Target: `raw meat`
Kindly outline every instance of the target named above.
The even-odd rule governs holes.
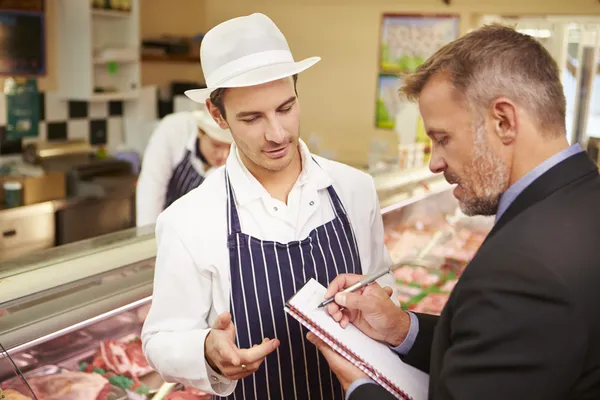
[[[112,388],[107,379],[98,374],[92,374],[81,372],[66,372],[57,374],[38,376],[37,375],[26,379],[39,400],[107,400],[112,390]],[[16,381],[10,388],[22,393],[27,393],[28,391],[23,381]]]
[[[409,308],[411,311],[430,314],[439,315],[443,309],[445,305],[448,300],[449,295],[444,293],[431,293],[425,297],[419,302]]]
[[[178,391],[169,393],[165,398],[165,400],[207,400],[211,398],[211,396],[202,392],[195,391],[195,392],[186,390],[184,391]]]
[[[92,363],[93,368],[108,370],[120,375],[130,376],[134,378],[138,378],[152,372],[153,370],[148,363],[142,351],[142,343],[140,339],[129,342],[110,340],[101,341],[100,350],[97,354]]]
[[[400,303],[406,303],[410,301],[410,299],[414,298],[422,293],[422,289],[405,285],[398,285],[397,287],[398,299]]]
[[[427,269],[422,267],[416,267],[406,266],[398,269],[394,272],[394,277],[399,281],[403,283],[416,283],[424,287],[429,287],[439,282],[440,276],[436,274],[431,272]]]
[[[32,398],[24,395],[14,390],[8,389],[1,392],[0,393],[4,395],[6,400],[32,400]],[[1,395],[0,398],[2,398]]]
[[[454,288],[458,280],[450,280],[443,284],[440,289],[443,291],[447,292],[451,292]]]

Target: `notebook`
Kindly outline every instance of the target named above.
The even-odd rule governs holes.
[[[371,378],[399,399],[426,400],[428,395],[429,375],[402,362],[398,355],[386,345],[367,336],[351,324],[345,329],[335,322],[323,308],[318,308],[319,303],[323,301],[327,289],[315,280],[311,279],[286,303],[285,311],[328,344],[340,354],[359,368]]]

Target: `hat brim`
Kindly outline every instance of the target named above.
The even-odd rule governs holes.
[[[284,63],[267,66],[251,70],[237,76],[229,80],[222,85],[215,87],[200,89],[193,89],[185,91],[184,94],[193,101],[203,104],[213,91],[220,88],[229,88],[254,86],[289,77],[304,71],[320,61],[320,57],[311,57],[298,62],[290,63]]]

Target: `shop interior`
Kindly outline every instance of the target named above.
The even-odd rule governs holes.
[[[136,225],[136,185],[145,148],[160,119],[171,113],[198,108],[182,92],[205,85],[198,54],[204,32],[226,19],[256,12],[265,13],[279,25],[297,59],[319,55],[322,63],[301,76],[297,88],[302,104],[302,138],[313,153],[347,164],[373,175],[383,215],[386,243],[394,261],[417,255],[437,231],[451,230],[450,239],[431,251],[432,268],[409,268],[396,271],[398,299],[408,309],[439,314],[461,272],[491,229],[493,218],[467,218],[460,213],[448,182],[428,170],[429,144],[416,107],[398,97],[399,72],[426,57],[446,42],[488,22],[502,22],[541,40],[563,69],[563,82],[567,103],[567,133],[570,143],[580,143],[596,161],[600,156],[600,3],[583,0],[492,0],[485,2],[470,0],[387,1],[339,0],[243,0],[60,0],[0,1],[0,139],[0,389],[15,389],[27,381],[41,391],[50,379],[78,380],[74,373],[85,373],[87,392],[76,399],[95,399],[100,391],[109,389],[111,399],[161,399],[173,390],[186,390],[180,385],[166,385],[144,360],[139,335],[152,298],[153,272],[156,249],[153,225]]]

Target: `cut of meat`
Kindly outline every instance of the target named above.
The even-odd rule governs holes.
[[[153,371],[142,352],[142,340],[139,339],[129,342],[110,340],[103,341],[100,345],[100,351],[95,358],[92,364],[95,368],[107,369],[117,374],[131,376],[137,378],[145,375]]]
[[[454,288],[458,281],[459,280],[450,280],[443,284],[440,289],[443,291],[447,292],[451,292]]]
[[[421,267],[416,267],[406,266],[398,269],[394,271],[394,277],[399,281],[403,283],[415,283],[423,287],[429,287],[436,284],[440,281],[440,276],[432,272],[425,268]]]
[[[8,400],[32,400],[32,398],[28,396],[26,396],[14,390],[8,389],[7,390],[1,391],[0,394],[3,394],[5,397],[0,396],[0,398]]]
[[[165,400],[207,400],[211,398],[211,396],[202,392],[196,391],[190,391],[186,390],[184,391],[177,391],[169,393],[165,398]]]
[[[439,315],[442,311],[444,307],[448,300],[449,295],[445,293],[432,293],[424,297],[420,302],[408,308],[415,312]]]
[[[98,374],[92,374],[81,372],[66,372],[57,374],[38,376],[27,378],[28,383],[39,400],[107,400],[112,390],[112,388],[107,379]],[[11,385],[11,389],[15,390],[22,393],[27,393],[28,391],[23,381],[18,381]]]

